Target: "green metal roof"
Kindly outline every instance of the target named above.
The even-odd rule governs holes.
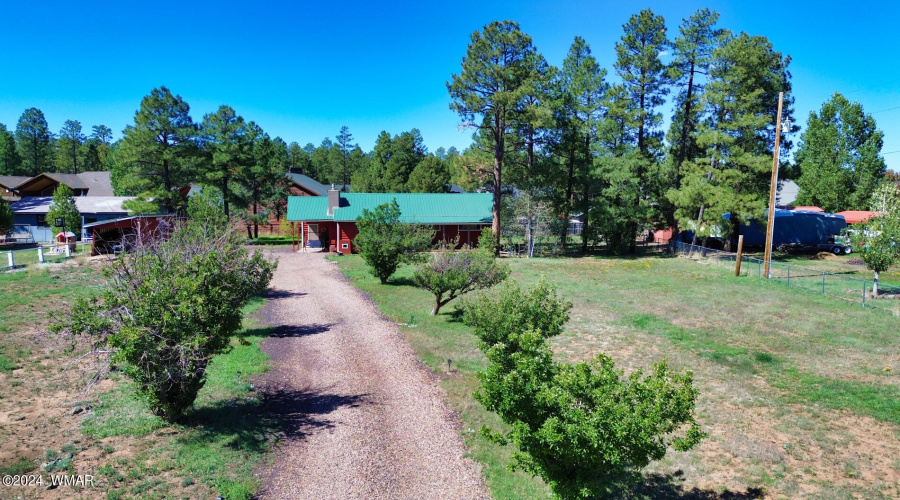
[[[327,216],[328,197],[312,197],[292,196],[288,198],[287,221],[313,221],[334,220],[342,222],[353,221],[362,214],[363,209],[372,210],[379,205],[389,203],[392,199],[396,199],[401,211],[401,221],[425,224],[467,224],[488,223],[492,222],[492,208],[493,194],[487,193],[440,194],[397,193],[341,193],[340,207],[335,209],[333,216]]]

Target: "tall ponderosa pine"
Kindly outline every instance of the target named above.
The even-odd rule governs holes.
[[[120,171],[116,171],[118,190],[138,193],[144,198],[152,198],[155,205],[170,213],[184,208],[184,202],[177,190],[196,180],[194,165],[198,151],[196,141],[198,131],[189,114],[190,106],[179,96],[173,95],[166,86],[154,89],[142,99],[140,108],[135,114],[135,123],[126,127],[119,153],[119,160],[123,165]]]
[[[98,159],[101,166],[98,170],[110,170],[108,163],[108,157],[112,144],[113,135],[110,128],[102,124],[92,126],[92,130],[89,143],[95,144]]]
[[[287,169],[287,145],[279,138],[273,139],[253,122],[248,123],[249,136],[252,138],[251,159],[240,167],[234,180],[240,187],[243,205],[249,209],[248,217],[246,217],[248,237],[258,237],[258,224],[265,221],[265,214],[260,214],[260,206],[268,200],[279,179],[284,176]]]
[[[697,234],[706,235],[714,228],[722,228],[727,236],[736,235],[740,224],[762,216],[767,205],[772,151],[774,145],[778,95],[781,90],[785,93],[784,119],[790,119],[792,108],[790,74],[787,69],[791,59],[774,50],[767,38],[742,33],[730,39],[715,51],[708,83],[702,97],[706,118],[698,129],[696,141],[703,150],[703,156],[684,165],[684,175],[681,188],[670,190],[669,196],[677,208],[676,215],[682,225],[690,225]],[[722,214],[731,214],[729,224],[722,226]],[[790,141],[784,140],[785,149],[790,149]],[[732,242],[730,236],[726,244],[729,250]]]
[[[675,97],[674,114],[668,135],[668,142],[671,146],[669,151],[668,166],[671,170],[671,187],[676,190],[680,189],[682,176],[681,167],[685,161],[693,161],[704,154],[697,142],[695,133],[703,117],[701,98],[709,72],[710,64],[714,51],[722,41],[724,31],[715,27],[719,14],[704,7],[688,18],[684,19],[679,29],[680,33],[672,44],[673,60],[668,69],[669,75],[679,90]],[[677,220],[674,215],[674,207],[667,198],[663,198],[661,207],[667,223],[674,225],[677,229]]]
[[[591,224],[589,216],[591,199],[597,190],[597,181],[595,169],[596,147],[598,127],[606,112],[605,99],[608,85],[604,80],[607,71],[600,67],[586,42],[581,37],[576,37],[569,51],[559,75],[560,103],[557,122],[561,132],[559,148],[566,165],[566,186],[564,204],[564,220],[568,222],[570,212],[575,208],[583,213],[585,229]],[[561,233],[561,242],[564,246],[567,231],[564,224]],[[587,250],[587,238],[582,239],[582,252]],[[576,201],[576,190],[579,195]]]
[[[338,171],[334,175],[335,178],[339,179],[340,183],[345,185],[350,183],[350,178],[352,174],[352,165],[350,156],[355,147],[352,143],[353,137],[347,126],[342,126],[341,130],[336,138],[338,148],[341,158]]]
[[[528,63],[533,63],[535,50],[530,37],[522,32],[517,23],[510,21],[495,21],[472,34],[471,42],[463,59],[461,73],[453,75],[447,87],[453,101],[449,107],[458,114],[466,126],[475,127],[487,139],[493,158],[492,186],[494,197],[492,210],[493,218],[492,227],[499,248],[501,202],[504,159],[509,152],[507,137],[515,129],[516,115],[522,108],[521,104],[525,93],[530,89],[528,82],[533,76],[534,68]]]
[[[18,152],[22,162],[21,175],[33,176],[49,169],[53,153],[52,135],[42,111],[36,108],[28,108],[19,119],[15,133]]]
[[[885,175],[886,165],[880,154],[883,142],[883,133],[877,129],[875,121],[870,114],[865,114],[859,102],[850,102],[838,92],[823,105],[819,113],[811,112],[806,130],[801,137],[801,143],[795,157],[801,173],[796,182],[800,188],[797,200],[798,204],[818,206],[828,212],[847,210],[866,210],[876,188]]]
[[[235,186],[230,184],[234,176],[252,160],[251,151],[251,139],[248,135],[248,129],[244,118],[236,114],[233,108],[223,105],[214,113],[205,115],[201,126],[202,144],[209,161],[208,166],[203,174],[206,181],[220,190],[223,197],[223,207],[225,216],[229,219],[231,214],[230,207],[235,198]]]
[[[82,131],[82,126],[80,122],[76,120],[67,120],[60,131],[57,143],[57,163],[58,171],[63,172],[78,173],[79,159],[79,152],[86,138]]]
[[[662,16],[654,15],[651,9],[646,9],[630,18],[623,27],[624,33],[620,41],[615,44],[617,60],[614,66],[623,83],[629,99],[633,102],[637,123],[636,145],[639,151],[649,156],[658,156],[662,143],[662,133],[658,128],[663,116],[655,110],[664,103],[664,98],[668,91],[669,79],[658,55],[669,46],[665,33],[665,22]]]

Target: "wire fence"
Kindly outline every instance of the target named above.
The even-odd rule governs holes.
[[[64,246],[39,247],[11,250],[0,250],[0,271],[10,270],[16,268],[26,267],[30,265],[42,263],[57,263],[62,262],[70,258],[78,256],[90,251],[89,245],[79,245],[75,250],[71,250],[66,254]]]
[[[900,287],[878,284],[879,298],[874,300],[872,293],[873,280],[856,278],[842,273],[809,268],[771,260],[769,273],[771,280],[789,287],[840,299],[858,304],[862,307],[883,309],[896,313],[900,311]],[[709,262],[715,265],[734,269],[737,261],[737,253],[714,249],[676,241],[674,245],[676,255]],[[761,279],[765,278],[764,271],[764,260],[742,254],[741,265],[741,274]]]

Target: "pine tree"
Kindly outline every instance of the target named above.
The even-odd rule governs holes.
[[[477,128],[487,140],[487,144],[493,157],[492,188],[494,195],[492,211],[493,217],[492,227],[499,248],[501,204],[504,158],[510,151],[507,145],[507,137],[514,129],[516,122],[516,114],[521,112],[523,98],[529,87],[528,81],[533,78],[534,68],[530,65],[536,60],[532,56],[536,51],[529,36],[522,32],[517,23],[510,21],[496,21],[473,33],[459,74],[454,74],[447,85],[452,101],[450,108],[459,115],[465,126]]]
[[[413,193],[442,193],[447,191],[447,186],[450,180],[450,174],[444,161],[433,155],[429,155],[418,164],[410,175],[406,191]]]
[[[696,131],[703,117],[701,98],[709,72],[713,53],[723,40],[724,31],[715,27],[719,13],[703,7],[681,23],[679,36],[672,42],[673,60],[668,69],[668,74],[680,91],[675,95],[674,114],[668,135],[670,147],[667,167],[670,171],[671,183],[669,187],[676,190],[680,189],[682,176],[681,168],[685,161],[693,161],[704,154],[696,140]],[[663,215],[667,223],[674,226],[678,232],[678,222],[675,216],[675,208],[665,196],[660,199]]]
[[[233,108],[223,105],[214,113],[205,115],[201,127],[203,148],[209,162],[203,173],[204,180],[212,185],[217,187],[222,194],[224,214],[228,219],[231,215],[230,208],[236,197],[235,188],[230,183],[239,170],[251,161],[251,143],[246,122],[242,117],[236,114]]]
[[[77,239],[81,237],[81,216],[76,206],[74,196],[70,187],[64,183],[60,183],[54,192],[51,204],[46,217],[47,222],[53,229],[54,233],[58,233],[64,230],[69,231],[75,234]],[[57,219],[62,219],[64,222],[64,226],[56,226]]]
[[[82,126],[80,122],[76,120],[67,120],[60,131],[57,143],[57,170],[60,172],[69,172],[74,174],[78,174],[79,158],[79,151],[86,138],[82,131]]]
[[[42,111],[36,108],[28,108],[19,119],[15,133],[18,152],[22,160],[22,165],[20,171],[22,175],[34,176],[49,169],[53,155],[52,136]]]
[[[560,149],[567,165],[566,186],[564,205],[564,220],[568,221],[571,210],[578,208],[584,218],[584,227],[589,228],[591,201],[597,190],[597,178],[595,170],[596,146],[599,125],[606,112],[605,99],[609,86],[605,81],[606,70],[600,67],[586,42],[581,37],[576,37],[559,73],[560,105],[558,120],[561,131]],[[567,225],[563,225],[561,233],[561,245],[565,245]],[[587,251],[587,238],[582,238],[582,251]],[[580,194],[576,203],[576,190]]]
[[[16,148],[16,144],[14,135],[8,131],[5,125],[0,122],[0,175],[19,175],[23,172],[21,171],[22,162],[20,157]]]
[[[787,69],[791,59],[774,50],[767,38],[742,34],[731,38],[715,51],[713,67],[703,97],[706,119],[698,128],[696,140],[704,153],[702,157],[684,164],[684,175],[681,188],[669,190],[669,197],[676,207],[676,216],[682,225],[689,225],[698,235],[706,235],[719,227],[728,237],[726,248],[731,249],[731,236],[736,235],[740,224],[762,216],[767,205],[772,151],[774,144],[778,94],[782,90],[786,95],[783,115],[789,120],[792,112],[790,74]],[[722,214],[730,214],[729,223],[723,224]],[[790,148],[790,141],[784,140],[785,148]]]
[[[135,123],[126,127],[118,156],[122,169],[112,171],[117,178],[115,182],[119,190],[138,193],[143,199],[152,199],[153,203],[169,213],[184,210],[184,202],[177,190],[196,180],[195,167],[198,150],[196,142],[198,131],[189,114],[190,107],[180,96],[174,95],[166,86],[154,89],[142,99],[140,108],[135,114]]]

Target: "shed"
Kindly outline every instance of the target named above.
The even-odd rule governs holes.
[[[354,253],[353,240],[358,233],[356,220],[364,210],[373,210],[379,205],[396,200],[401,210],[401,221],[420,225],[431,226],[435,231],[435,241],[450,241],[458,237],[460,245],[475,245],[483,228],[491,224],[493,195],[489,193],[434,194],[404,193],[342,193],[335,189],[330,189],[326,197],[310,196],[292,196],[288,198],[287,221],[297,225],[296,237],[301,248],[318,248],[347,253]]]
[[[137,215],[87,224],[83,226],[85,232],[92,235],[92,245],[91,252],[92,256],[126,251],[133,246],[160,236],[164,237],[174,226],[177,217],[173,215]]]

